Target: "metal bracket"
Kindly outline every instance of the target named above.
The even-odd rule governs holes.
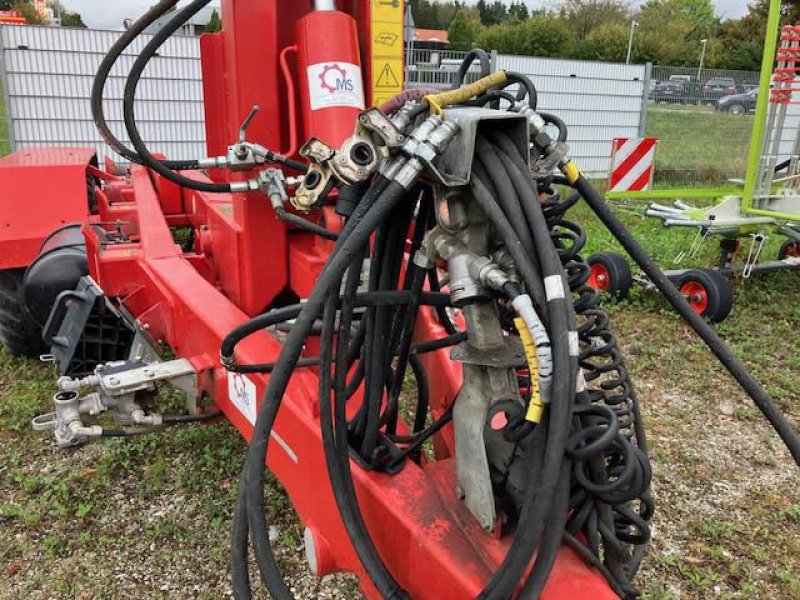
[[[175,385],[181,389],[197,390],[195,371],[190,361],[185,358],[165,362],[146,365],[138,368],[105,374],[101,371],[100,387],[108,396],[119,396],[142,390],[150,389],[154,382],[167,380],[174,384],[175,380],[187,378],[191,379],[194,383],[189,385],[184,381],[181,386]]]

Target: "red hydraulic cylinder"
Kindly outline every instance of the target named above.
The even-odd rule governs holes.
[[[298,52],[298,65],[303,115],[303,139],[318,138],[336,149],[352,135],[360,112],[365,108],[364,90],[356,21],[350,15],[334,10],[315,10],[300,19],[296,25],[296,36]]]

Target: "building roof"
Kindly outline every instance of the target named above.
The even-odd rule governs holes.
[[[15,25],[24,25],[28,23],[25,18],[19,11],[13,10],[9,10],[7,11],[0,11],[0,24]]]
[[[414,40],[421,42],[431,42],[448,43],[448,31],[444,30],[427,29],[419,28],[414,28]]]

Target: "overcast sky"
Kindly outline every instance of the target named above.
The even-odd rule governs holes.
[[[157,0],[118,0],[98,2],[97,0],[62,0],[62,4],[70,10],[79,12],[89,27],[101,29],[121,29],[123,20],[127,18],[137,18],[147,10]],[[748,0],[714,0],[718,15],[723,18],[733,18],[745,14]],[[525,0],[529,7],[534,8],[545,6],[557,6],[557,1],[551,0]],[[254,1],[252,0],[239,0],[243,1]]]

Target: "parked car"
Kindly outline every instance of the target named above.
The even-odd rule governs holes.
[[[679,80],[671,80],[665,81],[657,82],[650,94],[650,99],[656,102],[661,102],[681,104],[686,104],[692,102],[692,96],[690,92],[690,87],[687,82]]]
[[[733,115],[744,115],[755,111],[758,89],[756,88],[744,93],[725,96],[718,100],[716,106],[716,110],[727,112]]]
[[[737,94],[737,87],[733,78],[716,78],[707,80],[703,86],[703,98],[705,102],[715,101],[725,96]]]

